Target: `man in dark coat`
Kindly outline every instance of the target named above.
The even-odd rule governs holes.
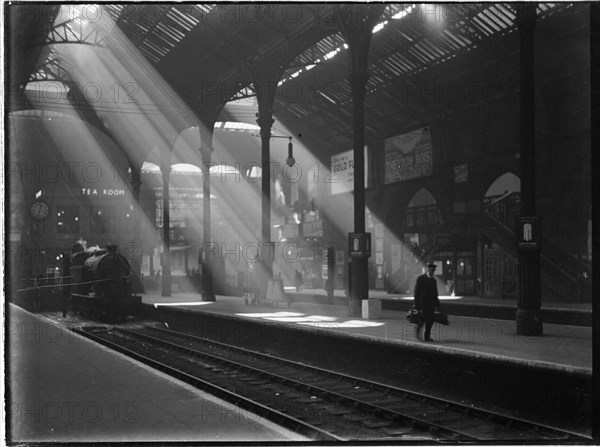
[[[423,318],[416,329],[416,337],[421,340],[420,331],[425,324],[424,340],[428,342],[434,341],[431,337],[431,330],[434,320],[434,315],[435,309],[440,307],[436,280],[434,276],[436,265],[430,262],[427,266],[427,272],[417,278],[414,294],[416,308],[421,311]]]

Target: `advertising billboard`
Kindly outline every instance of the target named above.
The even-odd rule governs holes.
[[[414,131],[389,138],[385,140],[385,184],[387,184],[419,178],[431,175],[433,170],[432,142],[429,128],[425,127]]]

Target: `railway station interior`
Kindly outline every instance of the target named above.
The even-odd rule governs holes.
[[[598,4],[585,2],[529,3],[121,3],[4,3],[4,233],[5,396],[4,439],[7,443],[144,442],[316,444],[375,442],[379,445],[476,442],[594,444],[600,437],[600,398],[597,369],[598,312],[593,299],[593,173],[598,167],[591,148],[598,146]],[[150,353],[168,331],[171,338],[196,336],[189,346],[205,341],[223,358],[237,358],[237,372],[203,357],[192,369],[178,353],[159,364]],[[415,303],[417,281],[431,265],[440,306],[449,321],[436,320],[425,340],[406,315]],[[287,379],[249,370],[275,358],[315,385],[291,385]],[[269,398],[259,396],[258,389],[275,393]]]

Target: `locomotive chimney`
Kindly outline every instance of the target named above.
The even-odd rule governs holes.
[[[117,253],[117,245],[115,244],[109,244],[111,245],[107,245],[107,252],[112,253]]]

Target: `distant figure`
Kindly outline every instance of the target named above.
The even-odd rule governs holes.
[[[34,307],[34,312],[39,312],[41,308],[42,298],[42,290],[41,288],[43,283],[44,277],[41,273],[34,280],[35,291],[34,292],[34,299],[33,303]]]
[[[195,269],[192,274],[193,278],[194,288],[198,293],[202,293],[202,278],[199,269]]]
[[[295,275],[295,279],[294,279],[297,292],[299,292],[299,291],[303,284],[303,278],[302,273],[298,270],[296,270]]]
[[[424,324],[425,326],[424,341],[429,342],[435,341],[431,337],[431,330],[434,320],[434,315],[435,309],[440,307],[440,303],[438,294],[437,285],[434,275],[436,267],[432,262],[427,265],[427,272],[417,278],[414,294],[416,308],[421,311],[423,318],[416,329],[416,335],[417,339],[422,340],[420,332]]]
[[[155,279],[156,287],[157,291],[161,286],[161,271],[159,270],[157,270]]]

